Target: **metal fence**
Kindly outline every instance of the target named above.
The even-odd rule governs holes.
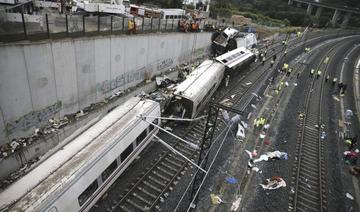
[[[142,33],[163,32],[172,32],[179,31],[178,26],[178,20],[153,18],[130,18],[115,16],[76,15],[54,14],[49,15],[47,14],[38,16],[35,22],[33,16],[22,13],[14,14],[18,16],[17,22],[6,21],[11,18],[7,18],[6,14],[1,14],[0,29],[0,42],[11,42],[23,40],[32,40],[55,39],[70,37],[95,36],[97,35],[124,34],[128,33],[128,21],[131,20],[135,21],[136,25],[136,34]],[[214,21],[200,21],[200,29],[204,29],[205,24],[210,24],[215,26],[219,26],[219,23]],[[27,21],[31,19],[33,21]]]

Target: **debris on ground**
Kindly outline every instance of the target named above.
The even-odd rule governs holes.
[[[326,134],[325,131],[322,131],[320,135],[321,140],[324,140],[326,138]]]
[[[169,86],[170,85],[174,83],[170,78],[165,75],[161,76],[157,76],[156,79],[156,83],[159,88],[164,88]]]
[[[247,86],[252,84],[252,82],[247,82],[246,84]]]
[[[339,102],[340,100],[337,96],[333,95],[333,99]]]
[[[349,172],[350,174],[355,176],[359,176],[360,172],[360,166],[350,166],[349,168]]]
[[[167,131],[172,132],[173,130],[173,129],[169,127],[167,127],[163,128]]]
[[[240,197],[242,196],[236,198],[236,199],[232,204],[230,211],[237,211],[239,208],[241,200],[242,198]]]
[[[258,167],[254,167],[253,166],[252,171],[259,172],[260,171],[260,173],[262,173],[262,170],[261,172],[259,168]]]
[[[259,136],[261,138],[259,139],[264,139],[266,136],[267,135],[263,132],[261,132]]]
[[[217,205],[222,203],[223,202],[221,198],[217,195],[213,194],[210,194],[211,201],[213,205]]]
[[[345,118],[347,119],[351,119],[353,115],[353,111],[349,109],[347,109],[345,113]]]
[[[226,181],[231,184],[236,184],[238,182],[236,178],[232,177],[226,177]]]
[[[257,159],[254,160],[254,164],[255,163],[262,161],[268,161],[269,159],[271,160],[275,159],[273,160],[288,160],[288,154],[286,152],[274,151],[272,152],[268,152],[262,155]]]
[[[251,104],[251,106],[253,109],[257,109],[257,107],[253,104]]]
[[[354,200],[354,198],[350,193],[346,193],[346,197],[351,200]]]
[[[230,97],[233,99],[236,95],[231,95]]]
[[[359,150],[354,150],[356,151],[345,151],[343,155],[343,159],[346,164],[355,165],[360,155],[359,154]]]
[[[265,140],[264,143],[266,145],[270,145],[272,143],[268,140]]]
[[[245,127],[241,124],[239,122],[238,126],[238,130],[236,134],[236,137],[239,138],[245,138]]]
[[[282,187],[286,187],[286,183],[281,177],[277,176],[273,176],[273,177],[267,179],[261,184],[260,184],[264,190],[274,190]]]

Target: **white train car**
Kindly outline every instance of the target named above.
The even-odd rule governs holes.
[[[145,147],[151,140],[154,134],[158,132],[157,128],[139,119],[139,115],[155,117],[160,117],[160,107],[159,103],[149,100],[142,100],[136,97],[134,97],[112,111],[95,124],[88,130],[80,135],[60,150],[54,154],[16,182],[0,193],[0,211],[34,211],[57,212],[88,211],[92,206],[104,193]],[[158,124],[159,120],[156,118],[146,118],[151,123]]]
[[[224,65],[229,69],[231,69],[233,70],[243,66],[245,66],[249,64],[254,61],[256,57],[255,54],[246,48],[245,47],[241,47],[236,49],[235,49],[217,57],[216,56],[216,60]]]
[[[179,117],[186,118],[194,118],[210,99],[213,94],[216,90],[220,84],[223,78],[225,69],[224,65],[216,61],[212,60],[206,60],[198,66],[187,78],[186,80],[179,84],[176,88],[174,92],[174,100],[170,105],[171,113]]]

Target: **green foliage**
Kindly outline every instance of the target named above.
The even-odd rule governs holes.
[[[218,16],[227,17],[231,17],[232,13],[232,10],[237,8],[234,8],[232,3],[231,0],[220,0],[218,1],[214,1],[211,3],[210,10],[210,17],[215,18]]]

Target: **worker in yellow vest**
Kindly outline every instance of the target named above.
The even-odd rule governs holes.
[[[318,70],[317,73],[316,78],[318,79],[319,78],[321,74],[321,70]]]
[[[135,25],[134,21],[130,19],[129,21],[128,19],[128,33],[131,34],[135,33]]]
[[[324,64],[327,64],[329,61],[329,57],[326,57],[324,61]]]
[[[286,63],[284,63],[282,69],[282,71],[287,71],[289,67],[290,66]]]
[[[289,76],[290,76],[291,73],[293,69],[291,68],[289,68],[286,75]]]
[[[312,78],[314,76],[315,72],[315,70],[313,69],[311,69],[309,77]]]
[[[337,80],[336,76],[335,78],[334,76],[332,83],[333,86],[336,84]]]

